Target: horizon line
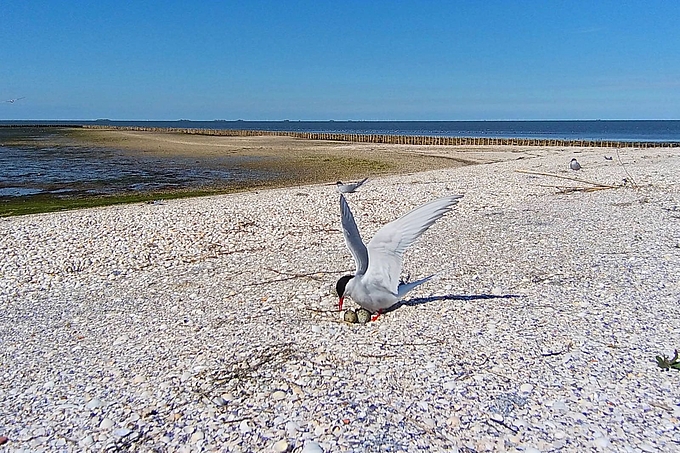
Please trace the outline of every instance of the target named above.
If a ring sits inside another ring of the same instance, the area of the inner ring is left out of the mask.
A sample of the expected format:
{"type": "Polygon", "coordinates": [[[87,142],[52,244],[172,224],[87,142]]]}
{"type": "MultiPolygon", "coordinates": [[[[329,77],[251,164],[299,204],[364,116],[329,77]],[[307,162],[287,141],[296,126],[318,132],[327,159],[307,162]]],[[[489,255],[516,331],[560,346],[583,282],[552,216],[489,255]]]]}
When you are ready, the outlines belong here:
{"type": "Polygon", "coordinates": [[[255,119],[213,119],[209,120],[201,119],[112,119],[108,118],[86,119],[44,119],[0,119],[0,122],[213,122],[217,123],[222,122],[269,122],[273,123],[278,122],[339,122],[343,123],[354,122],[361,123],[374,122],[446,122],[450,123],[457,122],[596,122],[600,121],[605,122],[644,121],[680,121],[680,119],[657,118],[655,119],[645,118],[629,119],[604,119],[600,118],[588,119],[476,119],[454,120],[434,120],[430,119],[426,120],[412,119],[326,119],[322,120],[316,119],[278,119],[274,120],[270,119],[263,120],[255,119]]]}

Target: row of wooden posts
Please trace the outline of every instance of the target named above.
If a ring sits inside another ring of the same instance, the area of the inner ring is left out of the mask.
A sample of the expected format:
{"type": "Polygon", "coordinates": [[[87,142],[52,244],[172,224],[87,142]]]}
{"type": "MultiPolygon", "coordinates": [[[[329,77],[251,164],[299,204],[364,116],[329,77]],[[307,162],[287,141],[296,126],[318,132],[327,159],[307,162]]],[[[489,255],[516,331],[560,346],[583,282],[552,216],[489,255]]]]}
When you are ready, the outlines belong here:
{"type": "Polygon", "coordinates": [[[457,137],[369,134],[354,134],[319,132],[272,131],[252,130],[235,130],[184,128],[172,128],[129,126],[84,125],[83,128],[98,129],[110,129],[134,131],[169,132],[199,135],[226,136],[282,136],[313,140],[342,141],[350,142],[416,145],[446,145],[451,146],[474,145],[484,146],[489,145],[544,146],[570,147],[640,148],[675,147],[680,147],[680,142],[636,142],[592,140],[540,139],[528,138],[457,137]]]}

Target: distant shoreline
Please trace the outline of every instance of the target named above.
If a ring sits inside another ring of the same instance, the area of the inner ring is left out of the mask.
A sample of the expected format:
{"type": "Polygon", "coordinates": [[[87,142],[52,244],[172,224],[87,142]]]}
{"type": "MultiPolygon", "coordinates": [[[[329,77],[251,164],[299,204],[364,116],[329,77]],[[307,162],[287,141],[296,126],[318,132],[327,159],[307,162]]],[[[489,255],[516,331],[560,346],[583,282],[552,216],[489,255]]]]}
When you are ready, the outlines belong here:
{"type": "Polygon", "coordinates": [[[621,148],[655,148],[680,147],[680,142],[638,142],[616,141],[576,140],[518,138],[466,137],[371,134],[349,134],[341,133],[245,130],[185,128],[166,128],[131,126],[113,126],[83,125],[87,129],[95,129],[154,132],[169,132],[196,135],[225,136],[283,136],[309,140],[317,140],[368,143],[429,146],[528,146],[621,148]]]}
{"type": "Polygon", "coordinates": [[[198,135],[241,136],[287,136],[296,138],[364,143],[458,146],[549,146],[572,147],[640,148],[680,147],[680,121],[674,120],[606,121],[560,121],[419,122],[397,121],[392,122],[332,121],[307,122],[299,121],[152,121],[121,121],[97,120],[93,121],[34,122],[0,122],[0,127],[69,127],[137,131],[184,133],[198,135]],[[572,138],[551,138],[568,136],[572,138]]]}

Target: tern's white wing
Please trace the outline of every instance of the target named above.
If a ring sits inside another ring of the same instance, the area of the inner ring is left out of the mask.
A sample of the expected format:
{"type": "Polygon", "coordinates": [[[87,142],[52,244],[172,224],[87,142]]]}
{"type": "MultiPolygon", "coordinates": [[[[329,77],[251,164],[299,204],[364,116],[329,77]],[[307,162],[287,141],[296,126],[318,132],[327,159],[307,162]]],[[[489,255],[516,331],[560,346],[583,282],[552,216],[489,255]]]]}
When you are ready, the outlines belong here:
{"type": "Polygon", "coordinates": [[[381,281],[395,292],[398,285],[401,268],[401,259],[405,250],[434,223],[445,214],[450,211],[463,195],[453,195],[431,201],[413,210],[396,220],[389,223],[381,228],[371,240],[368,245],[368,261],[370,265],[366,272],[366,278],[376,281],[381,281]]]}
{"type": "Polygon", "coordinates": [[[362,240],[352,213],[342,193],[340,196],[341,219],[342,229],[346,244],[354,258],[356,263],[356,276],[363,275],[367,270],[369,262],[369,257],[367,249],[362,240]]]}

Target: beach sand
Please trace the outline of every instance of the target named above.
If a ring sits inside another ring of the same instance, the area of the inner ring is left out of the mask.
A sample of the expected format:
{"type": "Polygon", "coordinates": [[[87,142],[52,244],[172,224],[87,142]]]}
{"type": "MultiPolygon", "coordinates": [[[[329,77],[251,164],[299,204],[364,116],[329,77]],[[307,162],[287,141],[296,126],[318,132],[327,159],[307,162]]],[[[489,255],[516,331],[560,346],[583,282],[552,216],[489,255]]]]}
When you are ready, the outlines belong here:
{"type": "MultiPolygon", "coordinates": [[[[336,280],[355,267],[341,235],[337,192],[324,183],[206,197],[0,219],[0,371],[0,436],[7,437],[6,451],[490,451],[674,451],[680,446],[680,370],[662,371],[654,359],[680,347],[680,155],[668,149],[622,150],[603,149],[455,149],[455,157],[488,163],[423,171],[414,165],[395,175],[376,176],[347,199],[366,242],[382,225],[431,199],[455,192],[465,196],[455,209],[435,224],[404,256],[404,270],[413,280],[436,272],[436,278],[410,293],[407,304],[367,325],[344,324],[333,290],[336,280]],[[615,187],[596,191],[580,190],[593,185],[539,174],[556,174],[615,187]],[[567,169],[572,156],[580,160],[581,172],[567,169]]],[[[448,154],[449,149],[413,147],[411,153],[448,154]]],[[[203,141],[204,137],[182,136],[178,140],[203,141]]],[[[353,144],[329,144],[336,149],[350,149],[353,144]]]]}

